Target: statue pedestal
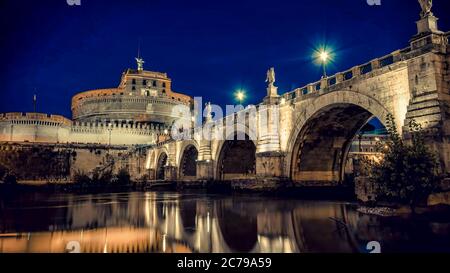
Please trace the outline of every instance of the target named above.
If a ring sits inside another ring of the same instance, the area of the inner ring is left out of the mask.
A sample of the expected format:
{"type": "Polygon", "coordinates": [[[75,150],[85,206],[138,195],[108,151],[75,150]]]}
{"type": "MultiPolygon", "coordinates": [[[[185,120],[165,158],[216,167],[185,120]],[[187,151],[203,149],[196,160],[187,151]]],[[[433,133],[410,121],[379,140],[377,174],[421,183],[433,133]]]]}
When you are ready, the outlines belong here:
{"type": "Polygon", "coordinates": [[[280,96],[278,94],[278,87],[277,87],[273,85],[269,85],[267,88],[267,95],[264,99],[264,103],[269,105],[272,104],[277,104],[279,101],[280,96]]]}
{"type": "Polygon", "coordinates": [[[414,50],[424,47],[430,44],[437,45],[447,45],[447,38],[444,32],[440,31],[437,24],[438,18],[432,15],[429,15],[416,22],[417,23],[418,33],[410,40],[411,44],[411,49],[414,50]]]}
{"type": "Polygon", "coordinates": [[[267,87],[267,96],[270,97],[278,97],[278,87],[277,87],[272,84],[267,87]]]}
{"type": "Polygon", "coordinates": [[[416,22],[418,31],[418,35],[422,34],[431,33],[439,33],[438,26],[437,24],[438,18],[432,15],[429,15],[416,22]]]}

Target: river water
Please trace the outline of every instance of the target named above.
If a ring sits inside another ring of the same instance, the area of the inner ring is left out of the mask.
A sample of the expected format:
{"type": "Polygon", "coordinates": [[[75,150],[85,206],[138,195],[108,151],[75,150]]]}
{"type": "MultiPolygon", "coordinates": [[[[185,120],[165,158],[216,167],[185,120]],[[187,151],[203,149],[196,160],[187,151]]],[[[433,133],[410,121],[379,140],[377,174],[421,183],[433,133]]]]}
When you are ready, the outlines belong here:
{"type": "Polygon", "coordinates": [[[356,204],[331,201],[311,201],[250,195],[220,195],[200,193],[149,192],[73,194],[30,193],[1,195],[0,206],[0,253],[18,252],[23,253],[58,253],[71,252],[94,253],[147,253],[151,252],[182,253],[198,252],[203,253],[253,252],[274,253],[312,253],[323,252],[342,253],[369,252],[366,245],[372,241],[378,242],[382,252],[450,252],[450,216],[437,219],[409,219],[394,217],[387,218],[363,214],[356,211],[356,204]]]}

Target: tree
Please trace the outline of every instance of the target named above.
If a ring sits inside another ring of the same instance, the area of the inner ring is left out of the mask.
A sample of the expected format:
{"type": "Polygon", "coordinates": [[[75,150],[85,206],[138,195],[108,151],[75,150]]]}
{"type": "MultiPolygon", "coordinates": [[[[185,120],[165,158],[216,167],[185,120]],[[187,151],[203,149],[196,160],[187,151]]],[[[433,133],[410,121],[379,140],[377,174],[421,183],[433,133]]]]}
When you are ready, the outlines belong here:
{"type": "Polygon", "coordinates": [[[411,136],[411,144],[407,144],[403,141],[396,128],[395,120],[392,115],[388,115],[386,127],[389,134],[388,140],[384,143],[378,145],[378,151],[383,154],[383,159],[378,162],[374,160],[370,161],[369,166],[370,170],[369,177],[378,187],[379,195],[389,201],[399,202],[405,204],[409,204],[414,212],[414,208],[422,201],[424,201],[435,188],[439,179],[437,174],[438,166],[437,158],[434,153],[429,150],[425,143],[425,138],[421,126],[413,120],[409,125],[411,136]]]}

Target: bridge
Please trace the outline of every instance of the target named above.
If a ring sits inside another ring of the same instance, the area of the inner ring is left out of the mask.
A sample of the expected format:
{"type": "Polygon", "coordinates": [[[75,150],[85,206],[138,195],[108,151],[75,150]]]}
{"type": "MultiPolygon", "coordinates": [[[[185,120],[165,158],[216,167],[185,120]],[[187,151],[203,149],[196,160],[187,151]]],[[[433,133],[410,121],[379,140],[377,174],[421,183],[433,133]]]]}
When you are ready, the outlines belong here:
{"type": "Polygon", "coordinates": [[[284,94],[279,96],[274,80],[268,82],[266,98],[254,108],[249,107],[223,119],[213,120],[210,112],[205,113],[206,120],[190,139],[174,139],[144,148],[145,152],[138,156],[140,166],[135,169],[136,175],[146,175],[152,180],[183,181],[233,181],[263,186],[284,181],[290,181],[297,185],[335,186],[343,183],[345,163],[351,143],[358,132],[369,120],[376,116],[384,125],[389,114],[395,118],[398,130],[405,140],[410,139],[409,122],[413,120],[421,124],[427,138],[427,144],[438,154],[441,173],[450,175],[450,48],[448,44],[449,34],[438,30],[436,16],[427,15],[417,22],[418,33],[413,36],[408,47],[378,58],[284,94]]]}

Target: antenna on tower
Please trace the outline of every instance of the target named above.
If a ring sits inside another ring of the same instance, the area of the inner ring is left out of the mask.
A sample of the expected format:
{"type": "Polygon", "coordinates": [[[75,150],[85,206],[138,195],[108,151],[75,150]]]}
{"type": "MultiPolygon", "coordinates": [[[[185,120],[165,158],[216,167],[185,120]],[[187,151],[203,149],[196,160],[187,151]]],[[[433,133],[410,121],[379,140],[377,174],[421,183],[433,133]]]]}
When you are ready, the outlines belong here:
{"type": "Polygon", "coordinates": [[[138,56],[139,57],[135,58],[137,63],[138,68],[138,72],[144,71],[143,70],[143,64],[146,62],[141,58],[140,53],[140,40],[139,38],[138,45],[138,56]]]}
{"type": "Polygon", "coordinates": [[[140,49],[141,45],[141,39],[139,39],[138,42],[138,58],[140,58],[140,53],[141,47],[140,49]]]}
{"type": "Polygon", "coordinates": [[[37,110],[37,102],[36,87],[35,89],[35,93],[33,97],[33,108],[35,114],[37,110]]]}

